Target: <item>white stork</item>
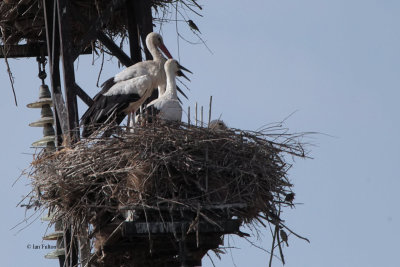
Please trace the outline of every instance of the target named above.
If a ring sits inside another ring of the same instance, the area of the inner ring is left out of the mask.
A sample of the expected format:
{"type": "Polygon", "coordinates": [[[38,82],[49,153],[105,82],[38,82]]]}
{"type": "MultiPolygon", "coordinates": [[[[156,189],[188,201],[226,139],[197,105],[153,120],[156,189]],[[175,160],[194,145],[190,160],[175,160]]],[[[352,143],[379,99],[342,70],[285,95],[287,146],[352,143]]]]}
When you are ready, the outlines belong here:
{"type": "Polygon", "coordinates": [[[168,59],[165,64],[164,67],[166,74],[166,80],[167,80],[165,93],[161,95],[156,99],[149,103],[146,108],[146,112],[150,115],[156,116],[158,119],[170,121],[181,121],[182,113],[182,108],[177,96],[176,76],[182,76],[189,80],[182,72],[181,70],[185,70],[192,74],[192,72],[180,65],[176,60],[172,59],[168,59]]]}
{"type": "Polygon", "coordinates": [[[152,32],[146,36],[146,45],[153,57],[153,60],[140,62],[125,69],[102,84],[102,89],[94,98],[94,102],[83,115],[81,119],[81,125],[83,125],[82,137],[87,137],[92,134],[95,130],[101,127],[104,122],[109,122],[114,121],[119,125],[126,115],[137,110],[152,93],[154,88],[159,88],[160,93],[164,93],[166,86],[166,76],[163,68],[166,60],[161,53],[159,47],[169,58],[173,58],[163,43],[162,37],[158,34],[152,32]]]}

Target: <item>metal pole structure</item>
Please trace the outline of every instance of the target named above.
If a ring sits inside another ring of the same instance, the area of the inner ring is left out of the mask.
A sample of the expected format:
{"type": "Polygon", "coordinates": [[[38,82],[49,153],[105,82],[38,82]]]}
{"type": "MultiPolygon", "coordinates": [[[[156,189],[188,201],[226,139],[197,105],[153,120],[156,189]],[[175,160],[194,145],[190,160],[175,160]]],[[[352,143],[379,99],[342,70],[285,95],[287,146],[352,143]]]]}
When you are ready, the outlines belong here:
{"type": "Polygon", "coordinates": [[[56,10],[56,5],[54,5],[54,1],[47,0],[43,0],[44,13],[46,34],[48,57],[48,61],[50,69],[50,76],[52,95],[54,105],[55,117],[55,131],[57,138],[57,145],[61,145],[62,141],[62,134],[67,131],[67,127],[65,119],[67,115],[66,113],[64,100],[61,91],[61,87],[59,65],[59,39],[57,38],[58,34],[58,27],[54,27],[58,22],[58,18],[56,10]]]}
{"type": "MultiPolygon", "coordinates": [[[[61,87],[59,67],[59,52],[58,31],[58,27],[55,27],[58,20],[55,2],[50,0],[43,0],[43,4],[45,23],[48,57],[48,61],[50,69],[50,76],[52,95],[54,106],[55,133],[56,137],[55,143],[58,148],[62,144],[63,134],[67,130],[65,105],[61,91],[61,87]]],[[[64,237],[62,236],[57,238],[56,243],[56,247],[59,251],[64,248],[64,237]]],[[[63,231],[62,221],[60,220],[55,223],[55,231],[63,231]]],[[[65,255],[58,256],[59,266],[62,267],[65,265],[65,255]]]]}

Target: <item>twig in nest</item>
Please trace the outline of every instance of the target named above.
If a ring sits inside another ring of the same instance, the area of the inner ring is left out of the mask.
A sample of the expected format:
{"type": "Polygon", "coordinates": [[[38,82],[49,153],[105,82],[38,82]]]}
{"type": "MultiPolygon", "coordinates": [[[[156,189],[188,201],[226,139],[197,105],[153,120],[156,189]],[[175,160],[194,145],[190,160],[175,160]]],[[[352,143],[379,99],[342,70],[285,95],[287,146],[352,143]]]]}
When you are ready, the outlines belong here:
{"type": "Polygon", "coordinates": [[[103,46],[102,44],[101,46],[102,60],[100,68],[98,75],[97,82],[96,81],[96,86],[99,87],[99,81],[103,70],[104,62],[104,55],[105,57],[104,53],[103,46]]]}

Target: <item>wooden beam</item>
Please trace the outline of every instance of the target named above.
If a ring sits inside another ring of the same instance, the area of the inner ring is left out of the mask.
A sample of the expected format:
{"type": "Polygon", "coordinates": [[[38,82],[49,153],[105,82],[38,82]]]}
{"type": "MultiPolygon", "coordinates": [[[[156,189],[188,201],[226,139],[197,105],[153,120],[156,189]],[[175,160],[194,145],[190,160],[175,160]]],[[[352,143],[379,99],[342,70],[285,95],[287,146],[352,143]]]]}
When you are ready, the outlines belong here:
{"type": "Polygon", "coordinates": [[[101,31],[105,24],[107,24],[111,16],[114,12],[118,8],[122,7],[126,0],[110,0],[108,6],[104,10],[100,17],[91,21],[86,21],[85,17],[81,15],[79,11],[75,9],[72,13],[75,19],[85,26],[89,25],[88,29],[85,34],[81,39],[78,45],[76,45],[77,48],[72,50],[71,55],[74,60],[78,57],[80,53],[80,49],[86,46],[92,41],[96,40],[97,32],[101,31]]]}
{"type": "Polygon", "coordinates": [[[78,112],[77,99],[74,68],[74,59],[71,54],[74,48],[72,41],[72,37],[70,32],[72,23],[71,25],[70,17],[71,19],[69,4],[70,4],[68,0],[57,0],[57,7],[59,20],[60,46],[60,51],[62,58],[62,62],[64,81],[64,88],[66,99],[66,103],[69,135],[71,139],[70,142],[73,143],[79,140],[80,136],[79,131],[79,123],[78,112]]]}
{"type": "MultiPolygon", "coordinates": [[[[38,43],[34,43],[15,45],[0,45],[0,58],[5,58],[3,57],[12,58],[22,58],[44,56],[48,56],[48,52],[46,42],[36,42],[38,43]],[[6,51],[6,54],[3,53],[3,51],[6,51]]],[[[93,50],[89,47],[83,51],[82,50],[82,54],[91,54],[93,50]]]]}
{"type": "Polygon", "coordinates": [[[75,84],[76,87],[75,88],[77,95],[77,96],[89,106],[91,106],[93,103],[94,102],[92,98],[88,95],[87,94],[78,84],[75,84]]]}
{"type": "Polygon", "coordinates": [[[152,15],[151,6],[151,1],[145,0],[139,0],[135,1],[135,13],[137,20],[139,28],[141,39],[142,41],[142,45],[145,49],[146,60],[151,60],[152,58],[151,54],[147,48],[145,43],[146,37],[149,33],[153,31],[152,15]]]}
{"type": "MultiPolygon", "coordinates": [[[[185,229],[185,233],[189,228],[192,222],[181,221],[183,222],[176,221],[174,222],[124,222],[122,229],[122,235],[128,237],[132,237],[137,235],[160,234],[172,234],[181,232],[181,229],[185,229]]],[[[216,221],[219,226],[206,222],[199,222],[199,233],[209,233],[228,234],[238,232],[241,224],[241,220],[227,220],[223,221],[216,221]]]]}
{"type": "Polygon", "coordinates": [[[10,58],[31,57],[37,57],[42,55],[47,56],[47,53],[46,44],[41,42],[37,42],[39,43],[34,43],[18,45],[5,45],[7,46],[1,45],[0,48],[0,58],[4,58],[5,57],[10,58]],[[3,51],[6,51],[6,54],[3,53],[3,51]]]}
{"type": "Polygon", "coordinates": [[[130,56],[134,64],[138,62],[142,61],[142,58],[140,42],[140,38],[137,20],[136,16],[135,11],[137,7],[135,7],[137,2],[135,1],[127,1],[125,5],[125,17],[128,28],[128,34],[130,49],[130,56]]]}
{"type": "Polygon", "coordinates": [[[116,56],[121,63],[125,66],[127,67],[132,65],[135,63],[134,62],[129,56],[125,54],[125,52],[120,49],[115,43],[102,32],[98,32],[97,35],[98,40],[105,46],[106,46],[109,51],[115,56],[116,56]]]}
{"type": "MultiPolygon", "coordinates": [[[[76,47],[81,47],[86,46],[88,42],[93,41],[97,39],[105,46],[109,49],[112,54],[118,58],[121,63],[127,67],[132,65],[137,62],[141,60],[140,46],[139,41],[136,41],[137,47],[134,46],[135,41],[132,41],[133,49],[136,58],[132,59],[124,52],[108,37],[102,31],[102,29],[109,19],[112,13],[112,11],[120,7],[125,3],[125,9],[132,8],[133,3],[132,1],[118,0],[112,0],[109,4],[105,10],[100,17],[91,21],[87,21],[85,17],[75,8],[72,13],[75,20],[79,22],[83,26],[90,25],[85,35],[82,37],[80,42],[76,47]]],[[[135,25],[135,19],[129,19],[130,26],[128,26],[133,33],[134,31],[135,25]]],[[[79,55],[78,50],[74,49],[71,54],[74,60],[79,55]]],[[[134,38],[135,34],[132,34],[132,38],[134,38]]]]}

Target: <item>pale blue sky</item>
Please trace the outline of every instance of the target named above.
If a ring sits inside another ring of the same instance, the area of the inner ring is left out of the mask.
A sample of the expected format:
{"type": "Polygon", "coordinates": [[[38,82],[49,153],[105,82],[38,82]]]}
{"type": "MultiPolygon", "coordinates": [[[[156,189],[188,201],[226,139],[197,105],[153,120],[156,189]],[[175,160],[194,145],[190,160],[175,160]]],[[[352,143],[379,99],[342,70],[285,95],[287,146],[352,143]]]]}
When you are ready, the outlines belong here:
{"type": "MultiPolygon", "coordinates": [[[[289,174],[297,195],[296,202],[304,203],[295,209],[283,211],[287,224],[296,231],[312,240],[310,244],[291,236],[285,252],[288,267],[355,267],[398,266],[398,249],[400,213],[398,207],[400,131],[399,123],[400,51],[400,2],[391,0],[337,0],[333,1],[309,0],[255,0],[246,5],[244,1],[221,0],[204,2],[203,18],[191,17],[199,27],[213,54],[204,47],[180,43],[180,62],[192,71],[188,104],[193,107],[196,101],[207,106],[210,94],[214,97],[213,117],[221,117],[232,127],[254,130],[265,124],[281,120],[296,110],[285,124],[293,131],[318,131],[332,136],[319,135],[312,140],[317,146],[312,148],[312,160],[297,160],[289,174]]],[[[24,210],[15,207],[21,197],[29,191],[28,181],[23,178],[12,188],[12,183],[32,159],[30,144],[41,137],[41,129],[26,126],[40,117],[40,111],[27,109],[24,105],[37,99],[40,82],[37,76],[37,65],[34,59],[26,60],[9,60],[15,76],[19,107],[14,106],[4,62],[0,60],[0,78],[3,95],[0,105],[3,121],[0,156],[3,175],[0,189],[2,218],[0,254],[4,266],[57,266],[57,261],[45,260],[42,255],[49,251],[35,251],[25,248],[28,243],[40,244],[45,227],[38,221],[20,233],[10,229],[24,217],[24,210]]],[[[238,247],[220,260],[213,258],[217,266],[233,266],[232,257],[237,266],[268,266],[268,254],[241,241],[231,238],[231,245],[238,247]]],[[[99,64],[90,66],[91,56],[80,57],[76,81],[93,96],[98,90],[95,86],[99,64]]],[[[166,45],[174,56],[178,55],[174,24],[164,28],[163,34],[166,45]]],[[[116,60],[106,61],[102,81],[118,72],[116,60]]],[[[258,244],[269,249],[271,240],[268,232],[263,230],[264,238],[258,244]]],[[[195,37],[184,31],[186,38],[196,41],[195,37]]],[[[203,266],[213,266],[206,259],[203,266]]],[[[282,266],[276,259],[273,266],[282,266]]],[[[81,113],[86,106],[80,105],[81,113]]]]}

